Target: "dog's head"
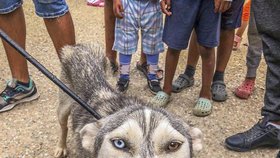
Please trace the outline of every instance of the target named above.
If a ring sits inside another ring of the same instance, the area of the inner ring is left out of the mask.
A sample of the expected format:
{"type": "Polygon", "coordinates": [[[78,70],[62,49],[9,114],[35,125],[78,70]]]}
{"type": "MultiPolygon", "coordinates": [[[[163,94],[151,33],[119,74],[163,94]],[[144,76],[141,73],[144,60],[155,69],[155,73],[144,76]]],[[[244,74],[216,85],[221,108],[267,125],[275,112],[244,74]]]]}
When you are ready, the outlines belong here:
{"type": "Polygon", "coordinates": [[[80,130],[80,135],[83,148],[84,148],[92,153],[95,158],[113,158],[117,157],[124,158],[150,158],[154,157],[159,158],[192,158],[192,150],[198,150],[202,149],[202,145],[201,141],[202,137],[202,133],[199,129],[191,127],[183,121],[161,109],[154,109],[143,106],[138,106],[134,107],[128,107],[116,113],[96,122],[87,124],[80,130]]]}

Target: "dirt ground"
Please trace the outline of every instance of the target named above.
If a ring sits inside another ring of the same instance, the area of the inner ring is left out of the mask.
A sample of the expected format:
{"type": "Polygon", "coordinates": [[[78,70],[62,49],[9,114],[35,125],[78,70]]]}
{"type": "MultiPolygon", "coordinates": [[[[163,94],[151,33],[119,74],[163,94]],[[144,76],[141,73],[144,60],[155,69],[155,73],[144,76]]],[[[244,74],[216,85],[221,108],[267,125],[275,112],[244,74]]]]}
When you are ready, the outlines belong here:
{"type": "MultiPolygon", "coordinates": [[[[235,97],[232,92],[237,85],[243,80],[246,68],[245,65],[245,59],[247,47],[242,45],[241,50],[233,53],[227,68],[225,80],[226,80],[229,98],[226,102],[220,103],[214,102],[214,107],[213,112],[210,116],[202,118],[196,117],[192,115],[192,108],[198,96],[201,85],[201,63],[197,68],[194,86],[178,94],[172,95],[173,101],[167,106],[168,111],[172,112],[180,116],[186,121],[190,122],[203,131],[204,135],[204,147],[202,151],[195,153],[195,157],[206,158],[230,158],[234,157],[243,158],[274,158],[277,151],[273,149],[260,149],[243,153],[233,152],[226,149],[223,144],[225,138],[231,135],[248,129],[260,119],[260,110],[263,105],[264,86],[266,67],[263,59],[258,72],[256,90],[249,100],[241,100],[235,97]]],[[[30,103],[22,104],[16,107],[11,111],[0,114],[0,158],[32,157],[36,158],[43,157],[53,157],[53,151],[57,142],[57,138],[58,124],[56,116],[56,108],[58,104],[58,88],[34,67],[29,64],[29,70],[32,77],[36,83],[40,94],[40,99],[30,103]]],[[[34,8],[31,1],[25,1],[24,8],[27,26],[27,46],[26,50],[30,53],[47,68],[56,75],[59,76],[60,68],[60,64],[48,34],[41,18],[37,17],[34,13],[34,8]]],[[[69,1],[69,4],[75,25],[77,42],[82,43],[97,42],[104,45],[104,32],[103,9],[86,6],[84,1],[69,1]]],[[[132,81],[128,92],[147,100],[153,96],[148,90],[146,86],[146,82],[141,74],[133,68],[132,71],[132,81]],[[138,79],[138,82],[133,82],[133,79],[138,79]]],[[[0,45],[0,89],[4,89],[6,82],[10,77],[10,72],[2,44],[0,45]]],[[[181,56],[176,76],[184,70],[188,52],[184,51],[181,56]]],[[[165,54],[161,54],[160,66],[164,68],[164,60],[165,54]]],[[[134,66],[139,57],[139,53],[134,56],[133,63],[134,66]]],[[[111,76],[112,83],[114,86],[117,79],[111,76]]]]}

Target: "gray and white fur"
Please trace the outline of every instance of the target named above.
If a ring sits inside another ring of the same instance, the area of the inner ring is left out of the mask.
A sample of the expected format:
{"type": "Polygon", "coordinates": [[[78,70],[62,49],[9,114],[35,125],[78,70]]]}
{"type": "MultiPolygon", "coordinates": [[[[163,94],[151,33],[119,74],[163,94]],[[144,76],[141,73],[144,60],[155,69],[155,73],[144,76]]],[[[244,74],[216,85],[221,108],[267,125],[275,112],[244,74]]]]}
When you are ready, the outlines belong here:
{"type": "Polygon", "coordinates": [[[68,118],[71,113],[72,119],[72,126],[74,133],[75,149],[70,149],[76,151],[79,158],[85,157],[100,158],[191,158],[193,150],[200,150],[202,146],[201,140],[202,134],[199,129],[191,127],[186,123],[177,117],[162,109],[155,108],[151,105],[133,96],[126,96],[115,91],[105,79],[105,73],[106,61],[104,55],[104,51],[99,45],[89,45],[79,44],[74,46],[68,46],[64,47],[62,55],[62,69],[61,80],[68,86],[102,116],[102,120],[97,120],[89,113],[75,102],[63,92],[60,93],[60,102],[57,113],[61,128],[58,145],[55,152],[55,157],[59,157],[66,156],[67,152],[66,148],[67,126],[68,118]]]}

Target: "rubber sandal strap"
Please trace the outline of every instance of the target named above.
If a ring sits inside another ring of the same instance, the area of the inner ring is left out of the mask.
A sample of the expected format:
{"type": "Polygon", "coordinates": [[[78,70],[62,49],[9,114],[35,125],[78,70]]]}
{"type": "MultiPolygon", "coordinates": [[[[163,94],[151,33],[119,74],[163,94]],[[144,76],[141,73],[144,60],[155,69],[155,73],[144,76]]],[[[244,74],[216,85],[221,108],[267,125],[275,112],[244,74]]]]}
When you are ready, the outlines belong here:
{"type": "Polygon", "coordinates": [[[179,92],[184,89],[184,88],[189,87],[193,85],[193,79],[192,79],[188,76],[185,74],[180,74],[177,79],[173,82],[172,87],[173,85],[173,91],[175,92],[179,92]]]}
{"type": "MultiPolygon", "coordinates": [[[[140,61],[137,61],[136,64],[136,68],[144,74],[144,77],[145,75],[147,79],[148,71],[148,67],[147,62],[145,62],[141,64],[140,61]]],[[[159,81],[163,79],[163,72],[164,72],[161,68],[158,67],[157,71],[156,69],[156,76],[159,81]]]]}
{"type": "Polygon", "coordinates": [[[228,95],[226,90],[226,86],[224,82],[222,81],[214,81],[212,84],[211,89],[212,95],[212,99],[216,101],[225,101],[227,99],[228,95]]]}

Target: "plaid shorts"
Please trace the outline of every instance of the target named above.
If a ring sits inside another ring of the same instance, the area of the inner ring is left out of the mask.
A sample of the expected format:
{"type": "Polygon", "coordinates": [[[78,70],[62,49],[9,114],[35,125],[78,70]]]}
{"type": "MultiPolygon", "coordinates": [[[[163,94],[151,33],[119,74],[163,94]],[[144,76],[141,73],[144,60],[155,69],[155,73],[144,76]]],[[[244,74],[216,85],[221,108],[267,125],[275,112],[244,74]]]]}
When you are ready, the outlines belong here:
{"type": "Polygon", "coordinates": [[[153,2],[150,0],[122,0],[122,4],[124,9],[124,14],[123,12],[124,19],[116,19],[115,34],[115,40],[113,50],[126,55],[131,55],[137,51],[137,47],[139,35],[138,34],[139,30],[141,30],[141,35],[142,39],[141,43],[142,45],[142,49],[145,54],[158,54],[164,51],[164,48],[162,40],[163,24],[163,19],[161,11],[159,2],[153,2]]]}

